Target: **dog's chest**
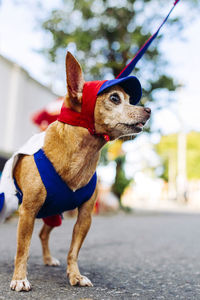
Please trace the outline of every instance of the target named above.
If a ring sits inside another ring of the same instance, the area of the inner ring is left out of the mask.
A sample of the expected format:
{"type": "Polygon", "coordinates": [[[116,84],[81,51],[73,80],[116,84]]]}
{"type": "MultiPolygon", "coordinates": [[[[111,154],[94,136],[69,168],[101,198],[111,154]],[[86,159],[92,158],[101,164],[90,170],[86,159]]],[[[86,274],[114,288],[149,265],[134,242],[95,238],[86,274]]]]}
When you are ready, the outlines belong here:
{"type": "Polygon", "coordinates": [[[37,217],[41,218],[60,213],[64,212],[64,211],[73,209],[79,206],[90,199],[96,187],[96,182],[97,180],[95,172],[92,177],[88,183],[74,192],[62,179],[58,174],[52,164],[46,156],[43,150],[39,150],[38,152],[34,154],[34,159],[39,172],[40,176],[45,187],[47,192],[47,196],[44,204],[39,213],[37,217]]]}
{"type": "Polygon", "coordinates": [[[83,187],[88,184],[96,170],[99,158],[99,154],[98,156],[93,155],[92,159],[87,157],[83,159],[77,160],[73,160],[73,164],[72,162],[65,170],[63,167],[63,170],[59,171],[59,173],[64,181],[67,183],[70,188],[74,191],[83,187]]]}

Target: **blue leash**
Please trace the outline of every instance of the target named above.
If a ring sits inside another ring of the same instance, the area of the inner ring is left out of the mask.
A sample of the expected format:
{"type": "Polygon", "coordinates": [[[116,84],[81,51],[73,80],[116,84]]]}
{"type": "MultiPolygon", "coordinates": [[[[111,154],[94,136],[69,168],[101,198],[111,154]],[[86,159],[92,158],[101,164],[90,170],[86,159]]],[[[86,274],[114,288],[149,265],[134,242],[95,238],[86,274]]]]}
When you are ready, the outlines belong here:
{"type": "Polygon", "coordinates": [[[135,67],[137,63],[142,57],[155,38],[156,38],[160,30],[164,24],[165,24],[169,17],[172,12],[177,4],[180,0],[176,0],[173,5],[173,6],[164,20],[161,24],[158,29],[147,41],[140,49],[135,56],[131,61],[120,73],[116,78],[118,79],[126,77],[132,72],[135,67]]]}

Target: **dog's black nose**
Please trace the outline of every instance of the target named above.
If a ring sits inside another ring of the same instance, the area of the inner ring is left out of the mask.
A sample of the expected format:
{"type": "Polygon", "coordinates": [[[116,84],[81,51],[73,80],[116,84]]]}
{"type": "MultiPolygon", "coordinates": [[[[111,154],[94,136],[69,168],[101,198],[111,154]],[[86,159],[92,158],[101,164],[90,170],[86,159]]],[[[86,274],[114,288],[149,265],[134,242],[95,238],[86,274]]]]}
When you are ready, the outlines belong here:
{"type": "Polygon", "coordinates": [[[151,113],[151,109],[147,107],[147,109],[145,106],[144,110],[148,113],[150,114],[151,113]]]}

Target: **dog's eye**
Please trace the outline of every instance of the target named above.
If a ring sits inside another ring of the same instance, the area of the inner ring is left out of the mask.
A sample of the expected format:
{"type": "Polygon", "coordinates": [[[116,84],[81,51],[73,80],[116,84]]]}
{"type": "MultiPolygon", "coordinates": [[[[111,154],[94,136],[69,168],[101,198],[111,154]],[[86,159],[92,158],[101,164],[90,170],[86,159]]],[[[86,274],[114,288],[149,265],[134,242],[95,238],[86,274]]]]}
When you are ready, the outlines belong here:
{"type": "Polygon", "coordinates": [[[110,95],[110,99],[113,103],[118,104],[122,103],[121,102],[121,100],[118,94],[116,93],[110,95]]]}

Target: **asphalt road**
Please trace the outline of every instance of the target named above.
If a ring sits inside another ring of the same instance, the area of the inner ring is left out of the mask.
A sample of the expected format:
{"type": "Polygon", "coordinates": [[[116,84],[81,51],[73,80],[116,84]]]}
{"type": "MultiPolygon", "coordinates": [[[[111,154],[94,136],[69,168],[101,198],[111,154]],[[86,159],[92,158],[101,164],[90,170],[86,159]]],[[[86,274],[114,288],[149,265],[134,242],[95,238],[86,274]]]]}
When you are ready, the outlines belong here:
{"type": "Polygon", "coordinates": [[[87,276],[93,283],[95,287],[70,287],[65,274],[66,266],[66,257],[69,246],[72,230],[75,219],[68,219],[64,221],[62,227],[55,229],[52,235],[51,242],[52,254],[61,261],[61,267],[46,267],[42,265],[40,244],[38,234],[42,222],[37,220],[32,240],[28,270],[28,277],[32,285],[32,291],[28,293],[24,292],[19,293],[10,291],[9,286],[13,269],[13,259],[16,247],[16,231],[17,221],[13,220],[0,227],[0,300],[7,300],[40,299],[45,300],[53,299],[57,300],[62,299],[152,299],[200,299],[200,215],[175,215],[171,214],[133,215],[120,214],[108,217],[104,216],[94,217],[92,226],[79,256],[79,264],[82,274],[87,276]]]}

